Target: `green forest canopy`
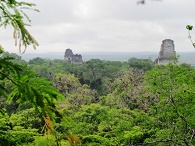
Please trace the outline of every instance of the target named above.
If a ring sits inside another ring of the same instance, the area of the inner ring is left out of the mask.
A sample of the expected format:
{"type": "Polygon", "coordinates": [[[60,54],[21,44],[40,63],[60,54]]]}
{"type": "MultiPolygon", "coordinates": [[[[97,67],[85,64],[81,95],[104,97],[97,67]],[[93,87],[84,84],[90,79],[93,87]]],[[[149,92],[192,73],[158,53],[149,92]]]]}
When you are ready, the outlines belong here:
{"type": "MultiPolygon", "coordinates": [[[[195,69],[191,66],[187,64],[172,64],[155,66],[151,60],[147,60],[130,58],[128,62],[112,61],[105,61],[94,59],[87,61],[84,65],[80,66],[72,64],[68,64],[62,60],[48,60],[40,58],[36,58],[28,62],[20,59],[17,55],[11,56],[3,51],[2,46],[0,50],[1,55],[0,60],[0,102],[1,109],[0,116],[0,145],[16,146],[23,145],[89,145],[160,145],[195,145],[194,118],[194,87],[195,69]]],[[[18,2],[14,0],[3,0],[0,2],[1,24],[5,26],[11,24],[15,29],[14,34],[20,34],[19,40],[25,47],[30,44],[37,46],[36,42],[26,29],[20,9],[23,6],[30,8],[35,5],[23,2],[18,2]]],[[[15,40],[18,37],[14,36],[15,40]]],[[[19,49],[21,48],[19,43],[19,49]]]]}

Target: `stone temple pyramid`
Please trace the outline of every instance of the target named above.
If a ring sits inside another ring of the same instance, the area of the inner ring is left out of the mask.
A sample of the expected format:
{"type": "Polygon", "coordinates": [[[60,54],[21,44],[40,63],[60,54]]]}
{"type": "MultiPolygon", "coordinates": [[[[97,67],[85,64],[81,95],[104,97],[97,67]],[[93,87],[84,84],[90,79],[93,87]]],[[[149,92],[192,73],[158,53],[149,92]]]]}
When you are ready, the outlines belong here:
{"type": "Polygon", "coordinates": [[[159,65],[161,64],[165,65],[169,63],[174,61],[176,54],[174,43],[174,41],[170,39],[165,39],[164,41],[163,39],[161,46],[158,58],[155,60],[155,64],[159,65]]]}

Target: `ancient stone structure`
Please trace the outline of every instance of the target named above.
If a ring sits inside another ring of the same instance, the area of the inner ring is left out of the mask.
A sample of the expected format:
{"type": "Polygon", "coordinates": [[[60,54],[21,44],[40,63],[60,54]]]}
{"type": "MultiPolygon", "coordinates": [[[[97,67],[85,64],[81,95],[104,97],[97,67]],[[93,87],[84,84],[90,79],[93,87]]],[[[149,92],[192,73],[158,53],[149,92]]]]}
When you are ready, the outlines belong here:
{"type": "Polygon", "coordinates": [[[155,60],[155,64],[163,64],[165,65],[170,62],[173,62],[176,55],[175,47],[174,45],[174,41],[170,39],[166,39],[162,41],[161,47],[158,58],[155,60]]]}
{"type": "Polygon", "coordinates": [[[68,62],[68,63],[79,64],[83,64],[82,56],[79,54],[73,54],[72,50],[68,48],[69,49],[66,49],[64,56],[64,60],[68,62]]]}

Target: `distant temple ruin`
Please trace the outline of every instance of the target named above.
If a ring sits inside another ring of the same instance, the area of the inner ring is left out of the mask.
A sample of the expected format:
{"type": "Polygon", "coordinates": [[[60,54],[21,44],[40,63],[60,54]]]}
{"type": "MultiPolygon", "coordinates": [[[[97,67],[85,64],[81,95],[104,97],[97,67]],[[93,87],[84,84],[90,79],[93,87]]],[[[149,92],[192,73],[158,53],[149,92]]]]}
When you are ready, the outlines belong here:
{"type": "Polygon", "coordinates": [[[155,64],[160,65],[158,64],[163,64],[165,65],[171,62],[173,62],[176,55],[175,47],[174,45],[174,41],[170,39],[166,39],[162,41],[161,47],[158,58],[155,60],[155,64]]]}
{"type": "Polygon", "coordinates": [[[79,54],[73,54],[72,50],[68,48],[69,49],[66,49],[64,56],[64,60],[69,63],[76,64],[83,64],[82,56],[79,54]]]}

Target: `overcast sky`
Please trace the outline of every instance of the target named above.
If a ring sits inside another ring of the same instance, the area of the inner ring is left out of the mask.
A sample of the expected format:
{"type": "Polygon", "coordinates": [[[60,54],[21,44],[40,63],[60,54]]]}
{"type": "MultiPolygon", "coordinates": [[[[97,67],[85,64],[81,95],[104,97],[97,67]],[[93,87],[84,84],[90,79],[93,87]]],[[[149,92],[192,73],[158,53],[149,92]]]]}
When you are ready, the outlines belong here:
{"type": "MultiPolygon", "coordinates": [[[[174,40],[176,51],[184,52],[185,51],[195,51],[188,38],[188,32],[185,28],[187,24],[195,25],[195,0],[164,0],[156,2],[151,0],[146,0],[146,5],[138,5],[136,0],[48,0],[30,0],[36,4],[41,13],[30,11],[27,12],[32,21],[32,26],[27,28],[38,42],[40,46],[34,51],[30,45],[27,49],[26,53],[53,52],[64,52],[66,48],[71,48],[74,53],[91,52],[97,51],[100,52],[125,52],[148,51],[153,51],[158,52],[163,39],[170,39],[174,40]]],[[[18,47],[14,47],[14,41],[12,37],[13,30],[9,27],[6,29],[0,28],[0,42],[7,52],[18,52],[18,47]]],[[[191,33],[195,41],[195,30],[191,33]]]]}

